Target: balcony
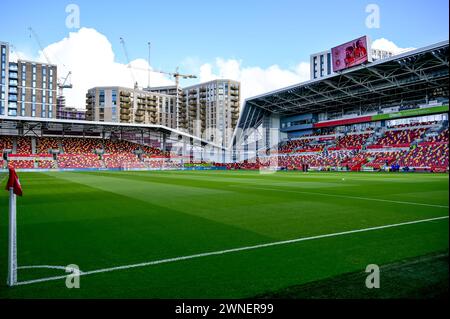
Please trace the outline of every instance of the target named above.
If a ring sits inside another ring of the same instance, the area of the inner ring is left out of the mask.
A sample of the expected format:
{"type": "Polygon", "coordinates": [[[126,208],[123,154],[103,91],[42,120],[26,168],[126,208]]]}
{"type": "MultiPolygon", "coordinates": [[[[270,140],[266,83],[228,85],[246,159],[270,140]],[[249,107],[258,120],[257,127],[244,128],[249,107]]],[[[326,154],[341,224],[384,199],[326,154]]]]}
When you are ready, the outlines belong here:
{"type": "Polygon", "coordinates": [[[150,107],[146,109],[151,112],[156,112],[157,111],[156,107],[150,107]]]}
{"type": "Polygon", "coordinates": [[[145,114],[145,110],[143,109],[137,109],[135,113],[137,117],[138,116],[143,116],[145,114]]]}
{"type": "Polygon", "coordinates": [[[128,122],[130,120],[130,116],[128,115],[121,115],[120,118],[121,122],[124,121],[124,122],[128,122]]]}
{"type": "Polygon", "coordinates": [[[120,97],[120,102],[123,102],[128,103],[132,100],[130,98],[126,97],[120,97]]]}
{"type": "Polygon", "coordinates": [[[121,103],[120,106],[121,108],[125,108],[129,109],[131,106],[131,104],[129,103],[121,103]]]}
{"type": "Polygon", "coordinates": [[[232,91],[234,90],[230,91],[230,95],[233,96],[239,96],[239,92],[237,91],[232,91]]]}
{"type": "Polygon", "coordinates": [[[120,91],[120,96],[123,97],[130,97],[131,93],[130,95],[130,92],[120,91]]]}
{"type": "Polygon", "coordinates": [[[138,123],[140,123],[144,122],[144,116],[135,116],[134,121],[138,123]]]}

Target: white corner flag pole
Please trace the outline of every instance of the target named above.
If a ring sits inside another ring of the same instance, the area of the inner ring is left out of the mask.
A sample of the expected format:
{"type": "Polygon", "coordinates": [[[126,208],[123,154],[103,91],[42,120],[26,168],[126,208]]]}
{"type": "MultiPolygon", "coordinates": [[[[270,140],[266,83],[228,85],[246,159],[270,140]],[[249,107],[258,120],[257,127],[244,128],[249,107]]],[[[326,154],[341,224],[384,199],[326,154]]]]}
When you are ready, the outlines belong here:
{"type": "Polygon", "coordinates": [[[10,196],[9,205],[9,231],[8,254],[8,271],[7,286],[14,286],[17,282],[17,259],[16,226],[16,194],[15,196],[12,186],[9,189],[10,196]]]}

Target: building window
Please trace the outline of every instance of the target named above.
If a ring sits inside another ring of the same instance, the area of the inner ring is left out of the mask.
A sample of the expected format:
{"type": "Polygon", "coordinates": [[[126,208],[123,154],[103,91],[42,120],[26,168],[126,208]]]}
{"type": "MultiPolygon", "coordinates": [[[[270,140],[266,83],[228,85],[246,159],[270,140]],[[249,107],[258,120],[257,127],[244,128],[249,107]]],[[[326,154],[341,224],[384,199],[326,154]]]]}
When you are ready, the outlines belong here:
{"type": "Polygon", "coordinates": [[[331,53],[327,53],[327,75],[330,75],[331,73],[331,53]]]}
{"type": "Polygon", "coordinates": [[[99,105],[100,107],[104,107],[105,105],[105,92],[104,90],[100,90],[99,95],[99,105]]]}
{"type": "Polygon", "coordinates": [[[324,55],[322,55],[324,54],[320,55],[320,77],[323,77],[324,75],[324,55]]]}
{"type": "Polygon", "coordinates": [[[317,78],[317,56],[314,56],[313,59],[313,77],[314,79],[317,78]]]}

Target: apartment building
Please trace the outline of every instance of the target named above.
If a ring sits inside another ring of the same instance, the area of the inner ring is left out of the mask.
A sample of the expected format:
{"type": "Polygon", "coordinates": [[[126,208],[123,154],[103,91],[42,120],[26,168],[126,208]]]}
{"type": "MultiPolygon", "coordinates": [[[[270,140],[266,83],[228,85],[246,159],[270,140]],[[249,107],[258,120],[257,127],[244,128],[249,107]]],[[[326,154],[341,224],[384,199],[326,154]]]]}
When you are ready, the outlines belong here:
{"type": "Polygon", "coordinates": [[[170,127],[176,127],[176,96],[167,95],[136,89],[115,86],[113,87],[97,87],[90,89],[86,95],[86,120],[105,122],[148,124],[162,125],[170,127]]]}
{"type": "Polygon", "coordinates": [[[0,105],[0,115],[51,118],[56,118],[57,90],[57,66],[32,61],[18,60],[17,62],[9,61],[9,47],[8,43],[0,42],[1,64],[1,75],[0,90],[1,94],[0,105]]]}
{"type": "Polygon", "coordinates": [[[1,70],[0,77],[0,115],[5,115],[6,113],[8,98],[8,91],[9,59],[9,45],[4,42],[0,42],[0,72],[1,70]]]}
{"type": "Polygon", "coordinates": [[[215,142],[216,144],[226,145],[230,139],[237,124],[240,108],[240,83],[236,81],[220,79],[198,84],[183,88],[178,88],[171,86],[153,88],[149,89],[154,92],[177,96],[178,100],[177,115],[177,128],[190,134],[201,137],[206,140],[215,142]]]}

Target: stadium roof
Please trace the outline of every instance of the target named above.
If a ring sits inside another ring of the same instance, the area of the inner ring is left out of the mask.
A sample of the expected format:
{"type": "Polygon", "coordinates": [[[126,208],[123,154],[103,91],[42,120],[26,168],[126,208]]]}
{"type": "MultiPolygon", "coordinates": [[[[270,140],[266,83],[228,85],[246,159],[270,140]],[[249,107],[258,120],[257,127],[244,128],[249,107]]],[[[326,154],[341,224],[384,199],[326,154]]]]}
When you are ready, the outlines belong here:
{"type": "Polygon", "coordinates": [[[28,135],[33,133],[35,129],[46,129],[49,131],[59,131],[64,132],[67,136],[74,132],[81,132],[90,133],[94,132],[98,133],[117,132],[159,132],[167,134],[169,136],[173,134],[183,136],[192,139],[192,141],[199,143],[203,146],[208,145],[221,149],[223,149],[223,147],[200,138],[175,129],[160,125],[149,125],[125,123],[102,122],[81,120],[48,119],[46,118],[22,117],[0,116],[0,130],[17,129],[22,129],[22,135],[28,135]]]}
{"type": "Polygon", "coordinates": [[[341,111],[361,107],[362,113],[377,110],[379,106],[397,105],[408,101],[423,100],[427,95],[429,99],[441,96],[448,97],[449,75],[449,40],[425,47],[342,71],[326,77],[305,82],[247,99],[244,103],[238,123],[238,129],[244,129],[259,126],[262,122],[264,114],[295,115],[305,113],[314,113],[328,111],[341,111]]]}

